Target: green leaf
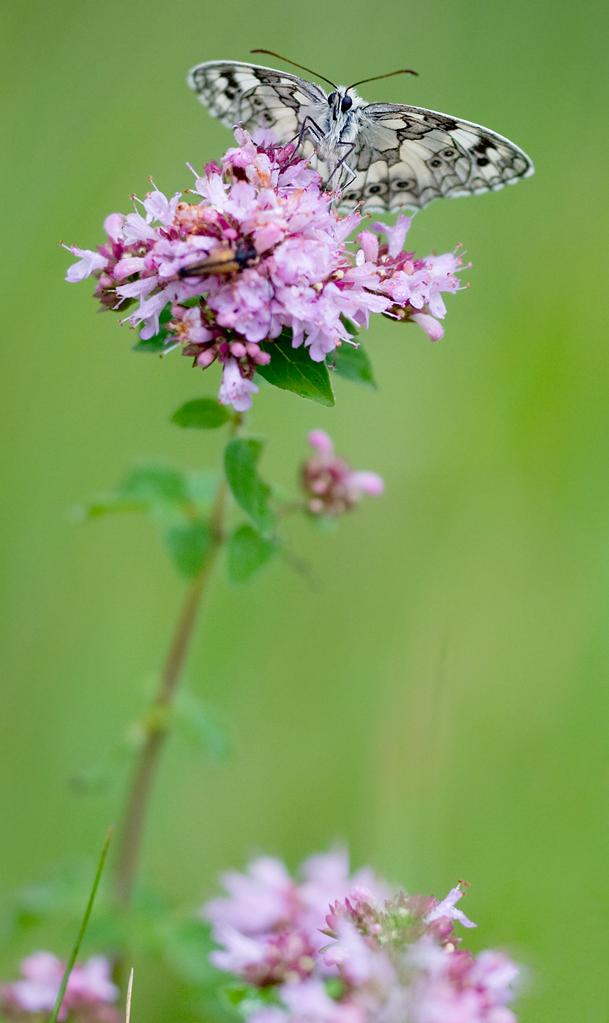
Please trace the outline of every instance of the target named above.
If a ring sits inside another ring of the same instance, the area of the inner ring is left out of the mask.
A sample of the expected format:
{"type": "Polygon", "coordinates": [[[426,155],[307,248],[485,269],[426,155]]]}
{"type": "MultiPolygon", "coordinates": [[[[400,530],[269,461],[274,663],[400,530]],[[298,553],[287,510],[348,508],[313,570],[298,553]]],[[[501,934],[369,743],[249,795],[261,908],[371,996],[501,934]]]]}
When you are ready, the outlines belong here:
{"type": "Polygon", "coordinates": [[[191,578],[197,575],[202,566],[205,557],[212,543],[212,534],[209,524],[202,520],[196,520],[177,523],[169,528],[165,534],[165,542],[173,562],[178,571],[187,578],[191,578]]]}
{"type": "Polygon", "coordinates": [[[376,383],[374,379],[371,363],[365,350],[360,343],[357,347],[347,342],[343,342],[328,358],[329,366],[340,376],[348,380],[376,389],[376,383]]]}
{"type": "Polygon", "coordinates": [[[144,730],[140,720],[135,725],[131,724],[128,730],[101,755],[97,760],[76,770],[69,779],[69,785],[75,794],[85,794],[102,791],[124,777],[125,767],[130,764],[133,758],[140,750],[145,740],[144,730]]]}
{"type": "Polygon", "coordinates": [[[181,512],[190,505],[204,506],[210,502],[209,492],[212,486],[209,473],[204,480],[202,472],[188,473],[169,465],[151,463],[137,466],[127,473],[114,492],[95,496],[75,510],[75,518],[79,521],[88,521],[112,514],[135,512],[151,512],[156,516],[166,520],[168,515],[175,516],[176,511],[181,512]]]}
{"type": "Polygon", "coordinates": [[[89,870],[81,863],[64,866],[59,870],[54,870],[52,876],[44,880],[18,888],[11,895],[6,908],[7,912],[0,917],[0,936],[3,944],[7,941],[14,942],[17,937],[33,928],[52,920],[76,919],[81,908],[82,892],[88,879],[89,870]]]}
{"type": "Polygon", "coordinates": [[[209,962],[209,955],[213,945],[208,924],[196,918],[174,920],[166,920],[161,930],[161,939],[166,958],[177,974],[189,983],[207,986],[216,976],[216,972],[209,962]]]}
{"type": "Polygon", "coordinates": [[[246,1020],[255,1013],[271,1005],[279,1005],[279,1000],[277,992],[274,986],[262,987],[233,982],[220,988],[220,994],[224,1002],[231,1008],[236,1009],[241,1017],[246,1020]]]}
{"type": "Polygon", "coordinates": [[[331,998],[338,1001],[345,994],[345,983],[340,977],[328,977],[325,981],[325,986],[326,992],[329,996],[331,998]]]}
{"type": "Polygon", "coordinates": [[[250,524],[243,524],[236,529],[229,538],[227,552],[227,564],[229,577],[233,582],[240,583],[246,581],[273,556],[277,549],[276,543],[263,537],[250,524]]]}
{"type": "Polygon", "coordinates": [[[147,502],[122,498],[115,494],[99,495],[74,509],[75,520],[79,522],[90,521],[112,514],[147,511],[147,502]]]}
{"type": "Polygon", "coordinates": [[[208,508],[216,496],[218,485],[218,472],[208,469],[202,469],[190,472],[187,476],[186,483],[189,499],[196,505],[203,508],[208,508]]]}
{"type": "Polygon", "coordinates": [[[271,361],[266,365],[257,367],[257,373],[272,385],[292,392],[326,406],[333,406],[335,402],[328,370],[325,362],[313,362],[308,351],[302,344],[299,348],[292,348],[291,333],[284,332],[276,341],[263,343],[260,347],[271,355],[271,361]]]}
{"type": "Polygon", "coordinates": [[[182,471],[167,465],[150,463],[136,467],[127,474],[116,489],[120,498],[142,502],[148,505],[161,503],[178,504],[186,503],[188,496],[186,482],[182,471]]]}
{"type": "Polygon", "coordinates": [[[216,400],[208,398],[199,398],[187,402],[175,411],[171,418],[173,423],[183,428],[206,429],[216,429],[228,422],[231,417],[230,412],[216,400]]]}
{"type": "Polygon", "coordinates": [[[269,504],[271,493],[270,487],[258,476],[257,465],[263,445],[261,441],[252,438],[246,439],[235,438],[227,444],[224,461],[227,481],[235,500],[251,519],[255,526],[262,532],[267,532],[274,526],[275,516],[269,504]]]}
{"type": "Polygon", "coordinates": [[[168,332],[163,328],[160,332],[149,339],[141,339],[132,347],[132,351],[139,353],[145,353],[149,354],[160,355],[167,351],[170,346],[167,344],[168,332]]]}
{"type": "Polygon", "coordinates": [[[233,1007],[238,1007],[247,998],[251,996],[252,992],[252,985],[233,983],[222,987],[221,992],[228,1004],[233,1007]]]}
{"type": "Polygon", "coordinates": [[[202,750],[216,760],[224,759],[228,752],[228,743],[225,731],[214,715],[203,701],[188,692],[180,691],[176,697],[174,704],[172,719],[189,741],[197,748],[202,750]]]}

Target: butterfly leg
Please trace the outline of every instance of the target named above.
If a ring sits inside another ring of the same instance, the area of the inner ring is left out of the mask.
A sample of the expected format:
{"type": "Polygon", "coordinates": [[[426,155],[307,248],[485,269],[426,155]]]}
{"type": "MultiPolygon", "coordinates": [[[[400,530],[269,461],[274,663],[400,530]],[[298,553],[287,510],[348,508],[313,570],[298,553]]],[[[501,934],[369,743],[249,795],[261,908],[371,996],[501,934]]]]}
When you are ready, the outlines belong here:
{"type": "Polygon", "coordinates": [[[296,154],[300,149],[307,136],[312,136],[311,140],[314,145],[321,143],[324,137],[324,132],[313,118],[307,115],[303,120],[298,133],[292,138],[288,144],[295,143],[296,147],[294,157],[291,159],[296,159],[296,154]]]}
{"type": "Polygon", "coordinates": [[[346,162],[349,156],[351,155],[355,148],[355,141],[338,141],[335,145],[347,147],[347,148],[344,154],[336,164],[333,169],[325,184],[329,186],[332,179],[337,172],[342,168],[350,174],[351,176],[343,187],[347,187],[357,176],[355,172],[350,168],[346,162]]]}

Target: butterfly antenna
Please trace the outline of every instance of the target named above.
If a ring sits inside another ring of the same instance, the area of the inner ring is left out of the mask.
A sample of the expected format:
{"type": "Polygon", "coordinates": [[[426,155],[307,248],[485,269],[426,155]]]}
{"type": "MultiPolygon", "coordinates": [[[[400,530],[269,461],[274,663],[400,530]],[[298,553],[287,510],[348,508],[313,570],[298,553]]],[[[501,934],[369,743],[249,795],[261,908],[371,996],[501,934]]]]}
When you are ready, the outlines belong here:
{"type": "Polygon", "coordinates": [[[337,88],[336,84],[317,72],[285,57],[273,51],[265,49],[253,49],[249,52],[253,54],[263,54],[272,56],[277,58],[318,78],[330,85],[333,89],[337,88]]]}
{"type": "Polygon", "coordinates": [[[348,87],[347,91],[357,86],[378,80],[387,78],[402,74],[408,74],[418,76],[418,72],[411,69],[400,69],[391,72],[371,77],[354,83],[348,87]]]}

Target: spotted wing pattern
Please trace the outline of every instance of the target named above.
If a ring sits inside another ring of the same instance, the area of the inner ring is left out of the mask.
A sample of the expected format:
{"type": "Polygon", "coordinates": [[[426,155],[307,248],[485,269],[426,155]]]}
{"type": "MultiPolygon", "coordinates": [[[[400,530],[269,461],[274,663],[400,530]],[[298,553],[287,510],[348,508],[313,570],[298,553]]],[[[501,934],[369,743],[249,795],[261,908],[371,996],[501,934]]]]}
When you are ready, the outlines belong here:
{"type": "Polygon", "coordinates": [[[387,212],[403,208],[420,209],[437,197],[455,197],[497,190],[532,174],[534,167],[529,157],[512,142],[492,131],[473,123],[421,108],[389,104],[368,104],[359,111],[359,130],[348,163],[355,177],[344,179],[343,208],[352,208],[357,205],[365,211],[387,212]]]}
{"type": "Polygon", "coordinates": [[[290,74],[253,64],[224,61],[211,61],[196,66],[188,74],[188,84],[196,92],[201,103],[207,107],[210,113],[229,127],[240,124],[250,131],[260,128],[272,131],[277,142],[283,144],[297,137],[307,116],[316,121],[327,113],[327,98],[325,92],[317,85],[290,74]]]}

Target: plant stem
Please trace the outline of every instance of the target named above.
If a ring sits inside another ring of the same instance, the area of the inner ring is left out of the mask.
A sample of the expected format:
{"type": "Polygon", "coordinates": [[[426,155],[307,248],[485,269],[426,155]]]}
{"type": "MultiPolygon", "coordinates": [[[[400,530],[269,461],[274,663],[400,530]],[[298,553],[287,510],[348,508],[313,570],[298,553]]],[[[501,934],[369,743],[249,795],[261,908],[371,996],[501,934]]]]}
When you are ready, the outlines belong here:
{"type": "Polygon", "coordinates": [[[154,779],[158,768],[160,754],[168,733],[168,717],[180,680],[193,635],[198,611],[207,587],[224,538],[224,522],[227,499],[227,482],[221,481],[211,514],[212,541],[202,567],[187,591],[166,658],[157,693],[151,704],[147,717],[146,736],[135,767],[125,804],[120,832],[118,852],[114,872],[114,887],[116,900],[121,908],[127,909],[131,904],[154,779]]]}
{"type": "Polygon", "coordinates": [[[110,826],[107,831],[100,854],[97,867],[92,886],[76,940],[66,966],[58,992],[54,1007],[48,1023],[56,1023],[59,1015],[67,987],[70,975],[74,967],[89,920],[104,868],[112,836],[113,830],[110,826]]]}

